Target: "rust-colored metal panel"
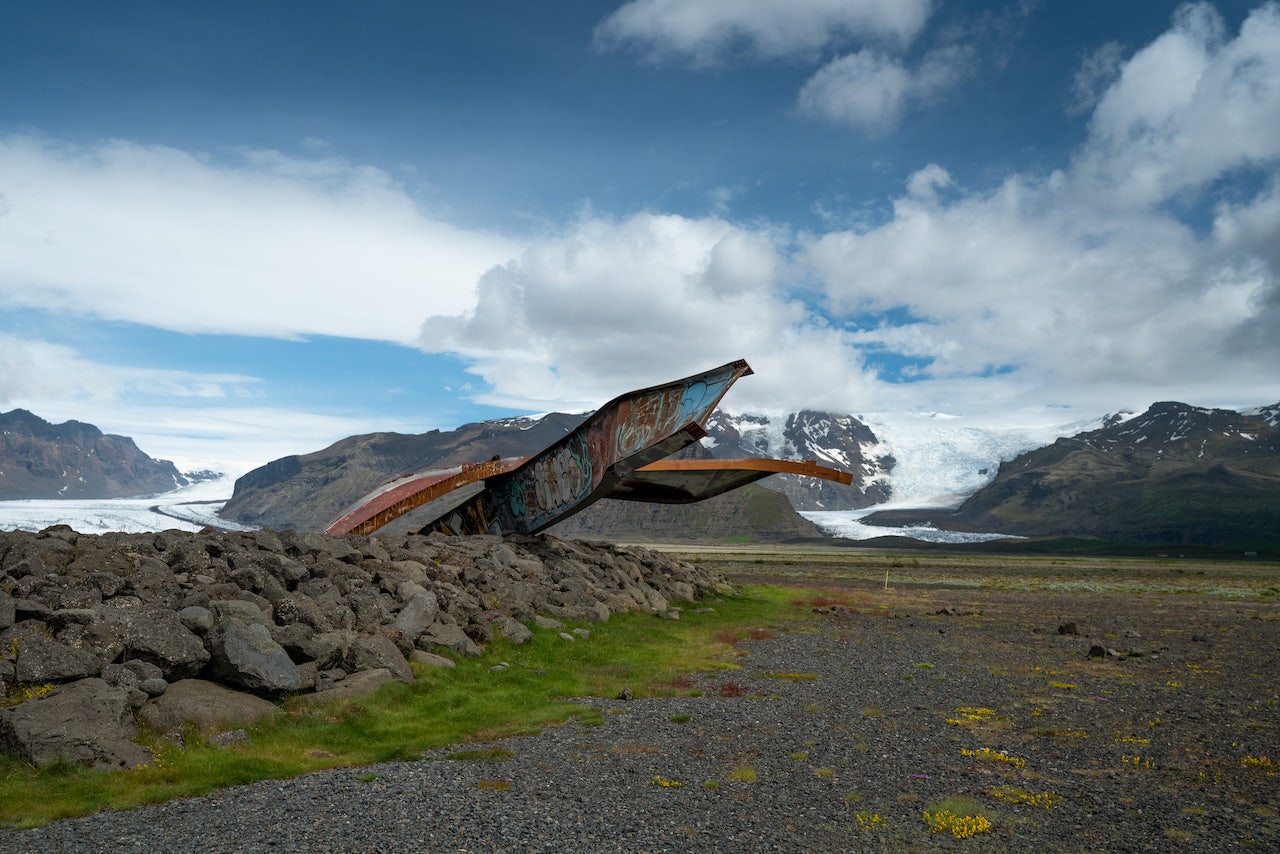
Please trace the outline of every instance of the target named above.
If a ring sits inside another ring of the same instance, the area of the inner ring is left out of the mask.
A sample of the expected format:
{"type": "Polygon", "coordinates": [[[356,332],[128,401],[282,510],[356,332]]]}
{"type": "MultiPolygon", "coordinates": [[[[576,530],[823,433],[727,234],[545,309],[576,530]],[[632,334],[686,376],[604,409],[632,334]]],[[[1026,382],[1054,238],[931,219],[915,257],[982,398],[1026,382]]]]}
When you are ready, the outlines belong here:
{"type": "Polygon", "coordinates": [[[619,482],[607,497],[616,499],[660,503],[693,503],[727,492],[777,473],[788,473],[829,480],[847,485],[852,484],[852,474],[820,465],[813,461],[790,461],[765,458],[714,460],[661,460],[641,468],[619,482]]]}
{"type": "Polygon", "coordinates": [[[487,480],[486,489],[443,517],[425,525],[419,532],[441,531],[460,534],[537,533],[604,496],[622,476],[639,467],[671,454],[705,434],[700,427],[735,380],[752,372],[749,365],[742,359],[684,379],[625,394],[609,402],[561,440],[530,458],[514,470],[487,480]]]}
{"type": "Polygon", "coordinates": [[[444,469],[421,471],[393,480],[364,496],[323,531],[327,534],[338,535],[349,533],[367,535],[404,514],[441,496],[470,484],[513,469],[524,461],[525,457],[513,457],[473,464],[465,464],[444,469]]]}

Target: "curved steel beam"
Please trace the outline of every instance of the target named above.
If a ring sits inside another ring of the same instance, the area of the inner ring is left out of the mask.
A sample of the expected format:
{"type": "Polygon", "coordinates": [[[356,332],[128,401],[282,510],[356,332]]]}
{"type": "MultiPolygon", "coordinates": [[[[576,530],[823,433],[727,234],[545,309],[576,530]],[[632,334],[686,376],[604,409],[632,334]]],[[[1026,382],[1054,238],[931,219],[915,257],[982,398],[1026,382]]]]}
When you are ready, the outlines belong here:
{"type": "Polygon", "coordinates": [[[527,460],[516,469],[487,481],[484,490],[451,512],[419,529],[419,534],[434,531],[473,534],[537,533],[604,496],[620,477],[641,466],[665,457],[704,435],[701,426],[736,379],[751,374],[751,367],[742,359],[693,376],[619,396],[600,409],[562,439],[527,460]],[[657,447],[668,448],[663,454],[654,451],[657,447]],[[690,428],[698,430],[691,438],[690,428]]]}
{"type": "Polygon", "coordinates": [[[537,533],[604,497],[663,503],[688,503],[712,497],[775,473],[791,473],[851,484],[853,475],[809,461],[800,462],[759,458],[727,460],[670,460],[665,458],[706,435],[702,425],[734,381],[752,372],[748,364],[740,360],[694,376],[626,394],[612,400],[559,441],[529,458],[514,457],[419,472],[392,480],[364,496],[325,529],[325,533],[366,535],[415,508],[469,485],[483,481],[484,488],[423,526],[418,533],[480,534],[537,533]]]}
{"type": "Polygon", "coordinates": [[[819,465],[814,461],[791,461],[766,458],[743,458],[738,459],[682,460],[661,460],[641,468],[622,480],[607,497],[622,500],[677,504],[697,502],[727,492],[777,473],[787,473],[823,479],[847,485],[852,484],[852,475],[847,472],[819,465]]]}
{"type": "Polygon", "coordinates": [[[514,469],[527,458],[513,457],[472,464],[464,464],[445,469],[425,470],[392,480],[358,500],[340,517],[324,529],[324,533],[334,535],[348,534],[368,535],[397,518],[435,499],[468,485],[514,469]]]}

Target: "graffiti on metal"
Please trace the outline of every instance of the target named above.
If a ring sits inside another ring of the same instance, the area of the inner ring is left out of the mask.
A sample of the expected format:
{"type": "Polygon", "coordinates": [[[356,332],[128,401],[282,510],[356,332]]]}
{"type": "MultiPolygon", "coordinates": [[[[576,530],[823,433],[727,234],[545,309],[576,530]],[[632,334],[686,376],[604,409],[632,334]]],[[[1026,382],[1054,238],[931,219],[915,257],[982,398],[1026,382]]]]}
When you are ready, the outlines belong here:
{"type": "Polygon", "coordinates": [[[529,458],[496,458],[484,463],[418,472],[392,481],[364,497],[325,530],[327,534],[369,533],[414,508],[480,481],[484,489],[422,526],[418,533],[479,534],[537,533],[604,497],[667,503],[688,503],[717,495],[775,473],[797,474],[850,484],[851,474],[808,462],[761,459],[715,460],[670,460],[665,458],[707,435],[702,426],[734,381],[752,372],[746,362],[740,360],[691,377],[622,395],[604,406],[558,442],[529,458]]]}
{"type": "MultiPolygon", "coordinates": [[[[677,436],[688,426],[700,427],[735,380],[752,372],[746,362],[740,360],[701,374],[624,395],[605,405],[570,434],[510,472],[487,481],[485,490],[449,513],[422,528],[421,533],[437,530],[449,533],[535,533],[568,516],[600,497],[597,491],[608,487],[607,476],[620,466],[677,436]]],[[[694,435],[680,438],[677,445],[661,455],[666,456],[698,437],[694,435]]],[[[630,469],[654,461],[647,457],[626,468],[630,469]]]]}

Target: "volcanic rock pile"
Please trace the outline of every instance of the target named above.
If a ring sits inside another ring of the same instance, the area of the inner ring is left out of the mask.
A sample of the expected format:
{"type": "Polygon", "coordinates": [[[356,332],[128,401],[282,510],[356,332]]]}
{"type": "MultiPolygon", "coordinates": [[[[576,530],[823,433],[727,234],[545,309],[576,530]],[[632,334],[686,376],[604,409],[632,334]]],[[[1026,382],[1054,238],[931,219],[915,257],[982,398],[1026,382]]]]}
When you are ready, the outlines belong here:
{"type": "Polygon", "coordinates": [[[148,762],[152,756],[134,742],[140,722],[160,732],[176,732],[190,723],[209,734],[277,712],[275,701],[298,693],[318,702],[357,696],[390,679],[413,680],[409,660],[450,667],[447,654],[473,656],[497,634],[521,644],[532,636],[528,624],[606,620],[613,612],[642,611],[677,617],[673,603],[692,601],[725,586],[721,577],[650,550],[543,537],[336,537],[280,531],[81,535],[62,525],[38,533],[0,532],[0,679],[6,691],[0,714],[0,749],[40,766],[61,759],[102,767],[127,767],[148,762]]]}

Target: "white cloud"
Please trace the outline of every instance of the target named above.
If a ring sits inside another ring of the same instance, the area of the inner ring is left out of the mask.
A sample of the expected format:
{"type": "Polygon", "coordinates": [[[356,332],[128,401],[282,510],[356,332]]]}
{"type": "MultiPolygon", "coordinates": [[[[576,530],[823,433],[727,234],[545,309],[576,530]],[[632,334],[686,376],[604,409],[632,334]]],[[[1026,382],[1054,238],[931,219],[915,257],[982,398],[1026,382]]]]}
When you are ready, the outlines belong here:
{"type": "Polygon", "coordinates": [[[1124,47],[1117,42],[1109,42],[1086,55],[1077,71],[1072,85],[1071,100],[1067,107],[1068,115],[1078,115],[1091,111],[1119,75],[1124,59],[1124,47]]]}
{"type": "Polygon", "coordinates": [[[1213,10],[1198,5],[1180,10],[1170,31],[1133,56],[1099,100],[1086,142],[1068,170],[1043,177],[1014,175],[992,190],[977,192],[956,187],[944,169],[933,163],[911,176],[889,222],[857,232],[835,232],[813,238],[804,250],[836,317],[906,308],[914,323],[858,330],[854,339],[864,347],[933,361],[924,371],[929,380],[894,390],[903,395],[954,395],[979,376],[990,401],[1003,398],[1011,405],[1026,393],[1099,409],[1141,405],[1172,395],[1203,405],[1265,403],[1279,396],[1280,325],[1280,7],[1269,5],[1254,11],[1235,39],[1227,39],[1213,10]],[[1210,234],[1201,234],[1166,204],[1176,195],[1186,204],[1205,201],[1202,192],[1244,165],[1265,176],[1260,193],[1219,207],[1210,234]]]}
{"type": "Polygon", "coordinates": [[[867,397],[871,386],[845,332],[831,327],[779,287],[786,260],[780,249],[785,236],[738,227],[719,219],[639,214],[619,222],[596,218],[580,221],[568,234],[538,242],[517,261],[488,273],[482,281],[476,310],[461,317],[433,317],[423,325],[422,347],[457,352],[475,360],[475,370],[493,386],[485,401],[545,409],[548,401],[559,407],[588,409],[624,391],[694,373],[737,358],[747,358],[758,374],[733,390],[735,402],[767,409],[811,405],[841,406],[867,397]]]}
{"type": "Polygon", "coordinates": [[[679,56],[688,57],[701,64],[713,63],[740,45],[765,58],[808,54],[853,37],[885,40],[900,44],[910,43],[923,27],[931,12],[931,0],[731,0],[633,0],[612,13],[598,26],[595,36],[597,46],[610,47],[632,43],[646,49],[653,60],[679,56]]]}
{"type": "Polygon", "coordinates": [[[178,331],[282,336],[323,334],[402,342],[415,338],[418,318],[437,310],[461,311],[473,304],[476,281],[485,270],[518,254],[521,244],[501,236],[465,231],[428,216],[385,172],[332,158],[305,160],[273,152],[250,152],[226,164],[170,148],[115,141],[76,148],[24,135],[0,139],[0,307],[35,307],[135,322],[178,331]]]}
{"type": "Polygon", "coordinates": [[[955,85],[970,71],[971,51],[959,45],[929,52],[916,69],[911,70],[900,60],[868,48],[836,59],[819,69],[803,86],[797,98],[800,112],[838,124],[848,125],[873,134],[884,134],[896,128],[905,113],[935,100],[939,95],[955,85]]]}
{"type": "Polygon", "coordinates": [[[1170,30],[1138,52],[1124,66],[1118,79],[1102,96],[1091,118],[1088,139],[1072,167],[1079,192],[1119,206],[1155,206],[1181,192],[1197,189],[1235,169],[1268,166],[1280,157],[1280,5],[1272,3],[1257,7],[1244,22],[1237,37],[1227,41],[1220,16],[1209,5],[1197,4],[1180,7],[1170,30]]]}
{"type": "Polygon", "coordinates": [[[252,396],[256,378],[234,374],[203,373],[157,368],[140,368],[99,363],[88,359],[66,346],[0,333],[0,407],[35,408],[39,415],[50,402],[73,401],[84,403],[116,403],[129,396],[156,395],[179,398],[239,398],[252,396]]]}
{"type": "Polygon", "coordinates": [[[942,164],[926,164],[909,177],[888,221],[796,239],[788,234],[724,221],[642,213],[618,222],[592,216],[484,276],[474,311],[431,318],[423,326],[423,348],[463,353],[493,388],[486,400],[544,408],[595,405],[619,392],[745,356],[757,374],[736,387],[728,403],[739,410],[813,406],[853,411],[940,411],[1008,424],[1062,423],[1172,397],[1201,405],[1244,406],[1280,400],[1280,185],[1273,93],[1280,76],[1270,46],[1278,7],[1257,9],[1234,39],[1216,29],[1199,6],[1180,12],[1168,33],[1135,54],[1100,94],[1088,137],[1067,169],[1045,175],[1012,174],[993,188],[961,186],[942,164]],[[1211,231],[1183,218],[1187,206],[1159,204],[1228,177],[1244,163],[1263,175],[1262,190],[1213,207],[1204,194],[1187,201],[1216,210],[1211,231]],[[916,383],[886,382],[864,360],[864,354],[925,360],[916,383]],[[1125,188],[1124,183],[1148,170],[1171,176],[1174,163],[1194,163],[1199,175],[1125,188]],[[815,282],[823,291],[822,313],[816,312],[796,282],[815,282]],[[1203,147],[1214,126],[1234,128],[1235,138],[1203,147]],[[874,319],[903,309],[911,319],[903,325],[874,319]],[[1117,176],[1106,192],[1085,192],[1105,175],[1117,176]],[[1124,129],[1158,127],[1160,141],[1124,129]]]}

